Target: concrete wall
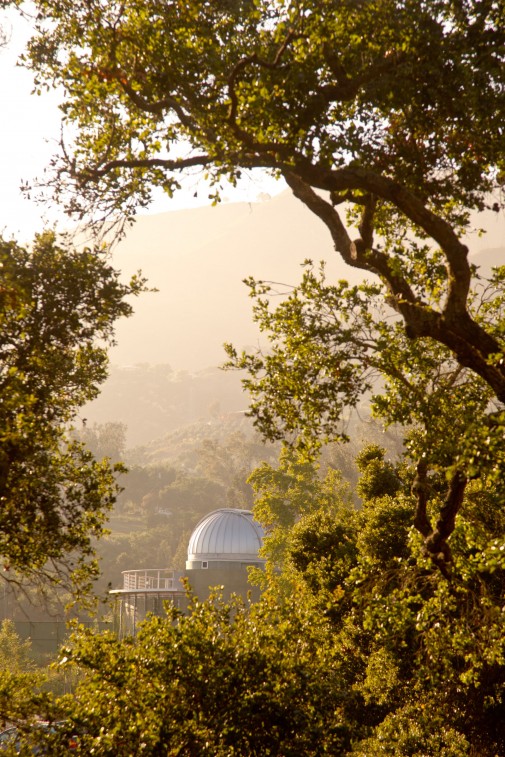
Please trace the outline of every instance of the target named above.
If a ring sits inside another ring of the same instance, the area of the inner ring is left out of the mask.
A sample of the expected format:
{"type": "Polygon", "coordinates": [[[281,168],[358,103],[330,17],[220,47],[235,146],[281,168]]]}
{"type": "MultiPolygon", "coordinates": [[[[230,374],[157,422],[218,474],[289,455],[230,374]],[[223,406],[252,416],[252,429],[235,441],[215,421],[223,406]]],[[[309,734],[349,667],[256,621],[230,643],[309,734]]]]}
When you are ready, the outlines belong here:
{"type": "Polygon", "coordinates": [[[208,568],[192,569],[187,569],[186,574],[191,587],[198,598],[203,601],[209,596],[211,587],[223,586],[223,596],[226,601],[233,594],[237,594],[245,598],[250,594],[252,601],[258,601],[260,597],[259,587],[250,585],[248,578],[248,569],[253,563],[226,562],[208,562],[208,568]]]}

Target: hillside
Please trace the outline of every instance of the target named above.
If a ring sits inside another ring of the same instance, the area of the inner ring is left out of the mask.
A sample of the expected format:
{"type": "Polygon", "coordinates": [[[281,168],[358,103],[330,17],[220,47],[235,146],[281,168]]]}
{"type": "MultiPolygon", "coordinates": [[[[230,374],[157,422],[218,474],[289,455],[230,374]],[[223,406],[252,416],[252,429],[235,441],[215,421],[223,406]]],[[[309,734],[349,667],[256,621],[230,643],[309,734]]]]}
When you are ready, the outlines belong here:
{"type": "Polygon", "coordinates": [[[177,369],[196,371],[221,364],[225,355],[221,345],[228,340],[240,347],[258,342],[258,333],[251,320],[251,304],[243,279],[249,276],[290,284],[297,283],[300,277],[300,265],[307,258],[329,261],[329,277],[355,279],[359,274],[339,261],[333,252],[331,239],[325,227],[289,193],[285,192],[270,200],[252,204],[244,203],[226,204],[140,217],[114,253],[114,263],[127,274],[141,268],[158,293],[145,295],[135,303],[135,317],[118,325],[118,346],[111,351],[111,362],[122,365],[141,363],[167,363],[177,369]]]}
{"type": "MultiPolygon", "coordinates": [[[[143,445],[185,424],[208,419],[214,414],[243,411],[247,406],[247,399],[242,393],[239,374],[218,371],[225,358],[223,343],[229,341],[239,348],[260,343],[261,337],[252,321],[251,301],[242,280],[250,275],[260,279],[294,284],[300,280],[302,261],[307,258],[328,261],[328,280],[346,278],[353,283],[361,279],[359,272],[343,264],[335,253],[327,229],[287,191],[269,200],[256,203],[235,203],[141,216],[114,252],[114,263],[128,275],[141,268],[158,292],[146,294],[134,302],[135,316],[118,324],[117,345],[111,351],[111,375],[97,401],[84,409],[83,416],[91,422],[121,421],[128,426],[128,446],[143,445]]],[[[494,265],[505,263],[505,218],[488,211],[478,221],[488,229],[486,234],[473,233],[467,240],[473,260],[484,272],[494,265]]]]}
{"type": "Polygon", "coordinates": [[[242,389],[239,374],[212,368],[192,373],[185,371],[173,371],[169,365],[138,364],[130,366],[112,366],[109,378],[96,401],[82,410],[82,416],[90,423],[122,422],[127,428],[126,446],[130,448],[145,444],[179,428],[198,421],[208,423],[222,416],[243,412],[247,409],[248,401],[242,389]]]}

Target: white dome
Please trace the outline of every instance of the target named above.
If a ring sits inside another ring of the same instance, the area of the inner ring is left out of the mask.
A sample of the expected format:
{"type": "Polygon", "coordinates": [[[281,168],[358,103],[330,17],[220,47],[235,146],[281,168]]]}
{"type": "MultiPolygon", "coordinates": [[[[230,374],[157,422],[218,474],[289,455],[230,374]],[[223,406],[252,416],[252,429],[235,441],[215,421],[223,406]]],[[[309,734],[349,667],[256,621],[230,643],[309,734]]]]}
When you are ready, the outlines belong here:
{"type": "Polygon", "coordinates": [[[258,556],[258,551],[262,545],[263,535],[263,529],[253,518],[252,512],[245,510],[223,508],[206,515],[197,525],[191,536],[188,547],[188,562],[212,560],[259,561],[263,562],[258,556]]]}

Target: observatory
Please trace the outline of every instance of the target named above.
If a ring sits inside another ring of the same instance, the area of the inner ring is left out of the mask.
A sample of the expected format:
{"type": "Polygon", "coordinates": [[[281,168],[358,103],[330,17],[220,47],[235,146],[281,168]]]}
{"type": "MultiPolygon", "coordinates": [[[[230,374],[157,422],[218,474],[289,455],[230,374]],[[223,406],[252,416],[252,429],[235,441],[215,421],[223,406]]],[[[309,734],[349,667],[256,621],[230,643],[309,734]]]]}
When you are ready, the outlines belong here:
{"type": "MultiPolygon", "coordinates": [[[[228,598],[232,592],[246,597],[248,591],[254,592],[248,581],[247,571],[250,566],[262,566],[265,562],[258,555],[263,539],[263,531],[260,525],[255,521],[251,511],[223,508],[206,515],[196,526],[189,541],[185,573],[194,592],[201,599],[208,595],[210,587],[223,586],[223,595],[228,598]]],[[[254,599],[259,598],[256,591],[254,599]]]]}
{"type": "Polygon", "coordinates": [[[248,583],[248,567],[262,567],[265,561],[258,554],[263,542],[263,530],[250,511],[230,508],[222,508],[205,515],[196,526],[189,540],[185,572],[158,568],[123,571],[123,588],[110,591],[117,601],[117,627],[120,636],[135,633],[137,625],[149,612],[159,615],[163,613],[164,602],[168,600],[182,611],[187,610],[187,598],[182,582],[186,578],[195,595],[201,600],[206,599],[214,587],[221,587],[225,600],[233,593],[243,597],[250,596],[253,601],[259,600],[259,588],[248,583]]]}

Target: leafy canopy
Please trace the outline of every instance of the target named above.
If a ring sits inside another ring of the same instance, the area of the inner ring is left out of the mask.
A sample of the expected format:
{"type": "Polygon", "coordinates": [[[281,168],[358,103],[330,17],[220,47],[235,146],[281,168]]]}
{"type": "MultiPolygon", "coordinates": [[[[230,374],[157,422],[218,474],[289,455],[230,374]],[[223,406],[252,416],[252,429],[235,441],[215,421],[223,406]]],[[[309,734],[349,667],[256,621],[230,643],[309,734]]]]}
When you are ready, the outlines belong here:
{"type": "MultiPolygon", "coordinates": [[[[355,510],[334,498],[333,509],[325,496],[326,480],[321,478],[320,491],[306,504],[293,528],[286,529],[280,575],[270,571],[267,596],[296,597],[297,604],[310,608],[312,618],[329,620],[334,655],[325,662],[335,672],[339,687],[349,694],[340,705],[351,744],[341,752],[346,755],[462,755],[481,754],[491,757],[502,752],[505,737],[501,716],[505,691],[504,642],[501,628],[504,591],[503,513],[500,504],[501,496],[489,482],[472,481],[467,487],[451,539],[453,569],[449,577],[434,568],[421,537],[412,526],[417,498],[410,491],[411,475],[406,465],[393,467],[376,444],[364,449],[357,459],[361,474],[359,486],[364,498],[361,510],[355,510]]],[[[274,484],[269,492],[267,479],[259,500],[258,517],[267,514],[268,496],[276,506],[280,487],[275,483],[283,482],[285,511],[298,504],[300,466],[289,469],[281,458],[278,474],[269,474],[274,484]]],[[[433,494],[429,504],[430,518],[441,508],[441,500],[433,494]]],[[[313,480],[318,470],[305,465],[304,479],[313,480]]],[[[268,532],[276,537],[281,525],[278,521],[268,532]]],[[[272,537],[265,545],[271,556],[272,537]]]]}
{"type": "MultiPolygon", "coordinates": [[[[385,306],[386,294],[380,285],[349,286],[344,280],[332,285],[326,282],[324,267],[319,271],[307,260],[300,285],[284,291],[280,303],[276,286],[250,280],[255,318],[268,340],[268,349],[239,354],[232,346],[227,346],[231,366],[248,371],[243,383],[252,395],[251,413],[260,431],[269,438],[284,439],[309,456],[322,440],[345,436],[342,417],[345,410],[356,406],[367,390],[370,394],[373,412],[385,425],[398,424],[403,430],[410,484],[418,504],[411,521],[424,538],[427,551],[445,573],[452,562],[449,543],[469,480],[476,477],[501,492],[504,472],[502,411],[487,383],[472,371],[464,368],[445,346],[428,339],[409,340],[400,321],[389,317],[385,306]],[[436,502],[436,509],[429,514],[430,504],[436,502]]],[[[488,324],[490,333],[500,334],[503,329],[502,271],[497,271],[490,280],[479,279],[468,301],[476,323],[488,324]]],[[[359,483],[358,492],[367,500],[379,484],[394,496],[399,487],[396,471],[383,466],[381,455],[370,450],[357,463],[368,466],[367,476],[359,483]],[[371,471],[374,463],[381,475],[371,471]]],[[[433,297],[439,282],[435,275],[423,284],[427,297],[433,297]]]]}
{"type": "Polygon", "coordinates": [[[256,166],[314,172],[314,186],[326,176],[378,175],[408,188],[442,207],[455,199],[475,208],[497,181],[497,168],[503,168],[503,17],[500,3],[374,0],[370,2],[273,2],[242,0],[228,3],[130,0],[122,2],[43,0],[36,2],[38,31],[30,47],[30,60],[38,75],[38,87],[55,81],[65,88],[64,116],[80,128],[66,168],[83,184],[98,181],[94,194],[116,204],[148,200],[151,184],[174,187],[174,171],[195,165],[205,166],[214,176],[256,166]],[[194,153],[181,157],[179,143],[186,144],[194,153]]]}
{"type": "Polygon", "coordinates": [[[409,338],[429,337],[446,346],[459,362],[482,376],[502,402],[505,398],[505,363],[501,362],[502,340],[477,323],[468,306],[471,270],[460,232],[469,225],[469,211],[503,205],[505,96],[505,25],[501,0],[454,2],[450,0],[338,0],[201,2],[142,0],[104,3],[100,0],[39,0],[36,5],[36,31],[24,59],[36,74],[36,91],[55,85],[63,87],[63,121],[69,128],[53,167],[53,189],[71,213],[99,221],[121,211],[123,219],[149,203],[155,187],[174,193],[182,173],[196,169],[205,171],[218,196],[221,177],[236,181],[243,170],[260,168],[284,177],[296,196],[327,225],[337,251],[348,264],[377,274],[387,286],[390,306],[402,315],[409,338]],[[339,207],[347,202],[357,234],[347,229],[339,207]],[[425,296],[424,283],[436,273],[438,284],[434,299],[425,296]]]}
{"type": "Polygon", "coordinates": [[[135,276],[129,284],[120,283],[117,272],[108,264],[105,255],[90,249],[76,250],[47,233],[36,238],[30,250],[10,241],[0,240],[0,548],[3,578],[16,583],[21,574],[41,583],[57,582],[70,573],[81,590],[96,570],[93,561],[92,538],[101,534],[106,513],[114,501],[118,490],[113,471],[106,459],[100,462],[68,433],[68,426],[82,405],[95,397],[107,373],[106,345],[112,343],[116,319],[133,311],[125,296],[141,293],[144,282],[135,276]]]}
{"type": "MultiPolygon", "coordinates": [[[[140,625],[138,636],[120,640],[113,634],[81,630],[62,651],[61,671],[78,674],[78,685],[71,695],[58,699],[23,696],[12,702],[16,713],[25,712],[30,703],[52,720],[66,718],[68,732],[79,734],[78,753],[104,755],[178,754],[247,755],[393,755],[469,757],[475,754],[492,757],[504,751],[503,699],[505,694],[503,611],[505,564],[500,496],[475,481],[469,487],[453,538],[455,570],[450,582],[429,564],[421,541],[408,523],[414,505],[405,471],[397,470],[398,494],[392,494],[389,464],[375,445],[359,455],[362,477],[376,480],[360,512],[339,501],[338,485],[330,476],[316,484],[317,470],[284,454],[279,471],[260,469],[261,506],[267,522],[286,537],[282,575],[270,573],[268,590],[256,606],[235,599],[225,605],[216,595],[202,604],[193,597],[189,616],[168,605],[166,617],[151,617],[140,625]],[[295,510],[300,515],[294,528],[283,527],[295,510]]],[[[27,727],[28,744],[41,743],[45,735],[27,727]]]]}
{"type": "Polygon", "coordinates": [[[167,618],[151,617],[143,623],[137,636],[119,640],[113,633],[99,634],[81,630],[64,651],[62,666],[68,672],[78,668],[83,675],[76,691],[56,703],[60,715],[65,714],[79,736],[79,753],[114,756],[179,754],[186,755],[296,755],[340,754],[346,731],[338,704],[347,697],[326,666],[331,657],[331,637],[327,635],[325,620],[318,622],[293,602],[290,615],[274,604],[246,605],[236,598],[227,605],[215,596],[203,604],[193,598],[190,616],[182,616],[172,607],[167,607],[167,618]]]}

